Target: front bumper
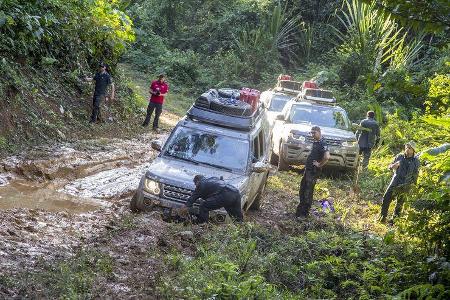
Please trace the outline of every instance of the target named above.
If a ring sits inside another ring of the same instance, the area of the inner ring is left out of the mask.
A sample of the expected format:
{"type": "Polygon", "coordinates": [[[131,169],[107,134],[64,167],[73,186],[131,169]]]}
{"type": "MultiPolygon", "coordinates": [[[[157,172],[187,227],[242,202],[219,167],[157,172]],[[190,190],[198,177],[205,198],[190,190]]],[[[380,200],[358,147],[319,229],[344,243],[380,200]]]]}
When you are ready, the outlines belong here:
{"type": "MultiPolygon", "coordinates": [[[[160,207],[164,210],[168,210],[171,211],[172,209],[184,207],[188,197],[191,195],[187,194],[193,192],[186,189],[176,188],[180,191],[176,192],[174,190],[174,186],[166,186],[163,184],[160,194],[156,195],[146,192],[141,184],[136,192],[136,197],[144,203],[144,206],[148,208],[156,207],[160,207]]],[[[210,219],[217,222],[222,223],[228,221],[228,216],[227,212],[223,208],[218,210],[210,211],[210,219]]],[[[195,203],[193,210],[198,212],[199,203],[195,203]]]]}
{"type": "MultiPolygon", "coordinates": [[[[331,167],[349,169],[356,169],[359,155],[359,148],[357,145],[353,147],[349,147],[329,145],[330,158],[325,166],[325,168],[331,167]]],[[[281,144],[280,154],[287,163],[291,165],[304,165],[309,154],[310,154],[312,147],[311,143],[296,141],[289,141],[281,144]]]]}

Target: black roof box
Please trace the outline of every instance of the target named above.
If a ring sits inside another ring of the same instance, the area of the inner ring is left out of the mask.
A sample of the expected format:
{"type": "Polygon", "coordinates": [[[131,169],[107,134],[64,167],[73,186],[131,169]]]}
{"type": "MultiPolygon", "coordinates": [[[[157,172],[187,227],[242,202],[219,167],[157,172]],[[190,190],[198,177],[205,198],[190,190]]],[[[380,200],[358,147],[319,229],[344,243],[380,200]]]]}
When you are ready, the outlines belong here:
{"type": "Polygon", "coordinates": [[[222,113],[221,112],[205,108],[206,107],[200,107],[194,104],[187,112],[187,116],[192,119],[225,127],[240,130],[247,131],[251,130],[259,119],[262,113],[262,109],[260,106],[251,116],[244,116],[230,115],[222,113]]]}

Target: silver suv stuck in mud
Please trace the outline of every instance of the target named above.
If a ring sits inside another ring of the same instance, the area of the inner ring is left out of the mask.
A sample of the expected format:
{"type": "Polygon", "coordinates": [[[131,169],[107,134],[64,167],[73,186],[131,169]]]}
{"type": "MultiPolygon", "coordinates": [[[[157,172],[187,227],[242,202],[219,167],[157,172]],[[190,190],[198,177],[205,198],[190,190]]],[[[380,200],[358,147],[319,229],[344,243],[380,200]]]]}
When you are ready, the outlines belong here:
{"type": "MultiPolygon", "coordinates": [[[[207,102],[213,102],[217,104],[218,99],[203,98],[198,99],[195,104],[191,107],[184,118],[178,122],[163,146],[158,142],[152,142],[152,148],[161,151],[141,180],[138,188],[131,202],[131,209],[135,211],[144,210],[157,206],[169,210],[183,206],[195,188],[193,181],[193,177],[198,174],[208,177],[217,177],[234,186],[240,191],[243,209],[258,209],[260,205],[260,199],[265,187],[269,171],[268,164],[269,126],[262,107],[257,108],[251,115],[244,116],[240,115],[237,108],[235,114],[232,109],[225,113],[223,107],[219,109],[211,108],[207,102]]],[[[218,210],[210,213],[210,217],[219,222],[225,221],[226,215],[225,210],[218,210]]],[[[225,105],[230,101],[221,101],[225,105]]]]}
{"type": "Polygon", "coordinates": [[[351,124],[344,109],[338,106],[299,99],[289,100],[281,114],[278,116],[272,131],[271,147],[272,151],[270,161],[273,164],[278,165],[278,170],[284,170],[288,169],[289,165],[300,165],[305,164],[307,158],[312,148],[313,139],[309,134],[312,126],[316,125],[320,127],[322,132],[322,136],[329,147],[330,157],[326,167],[333,167],[345,169],[356,169],[359,152],[359,147],[355,135],[351,130],[351,124]]]}

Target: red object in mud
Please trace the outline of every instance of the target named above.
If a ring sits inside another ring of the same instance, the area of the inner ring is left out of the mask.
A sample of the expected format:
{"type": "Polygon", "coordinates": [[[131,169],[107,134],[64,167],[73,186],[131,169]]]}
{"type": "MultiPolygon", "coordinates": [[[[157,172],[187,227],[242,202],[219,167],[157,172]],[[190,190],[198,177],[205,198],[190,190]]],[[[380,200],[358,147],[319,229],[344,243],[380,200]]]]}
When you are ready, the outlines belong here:
{"type": "Polygon", "coordinates": [[[318,89],[318,87],[316,83],[312,81],[304,81],[302,87],[303,88],[307,88],[318,89]]]}
{"type": "Polygon", "coordinates": [[[279,82],[281,80],[286,80],[290,81],[292,80],[292,76],[288,75],[280,74],[278,77],[279,82]]]}
{"type": "Polygon", "coordinates": [[[240,100],[245,102],[251,105],[252,107],[252,111],[256,111],[256,108],[257,110],[259,104],[259,100],[261,92],[258,90],[246,88],[242,88],[240,92],[240,100]]]}

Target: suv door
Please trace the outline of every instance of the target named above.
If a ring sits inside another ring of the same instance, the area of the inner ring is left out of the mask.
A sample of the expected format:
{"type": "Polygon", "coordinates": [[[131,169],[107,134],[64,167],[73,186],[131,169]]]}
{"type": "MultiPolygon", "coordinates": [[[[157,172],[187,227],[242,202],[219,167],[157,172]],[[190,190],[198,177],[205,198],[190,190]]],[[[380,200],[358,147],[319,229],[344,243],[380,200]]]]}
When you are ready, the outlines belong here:
{"type": "MultiPolygon", "coordinates": [[[[267,163],[267,153],[268,151],[267,142],[266,128],[262,127],[259,131],[256,132],[252,139],[252,164],[258,162],[267,163]]],[[[267,172],[258,173],[251,171],[249,182],[249,201],[247,209],[253,200],[254,200],[262,186],[264,185],[267,178],[267,172]]]]}

